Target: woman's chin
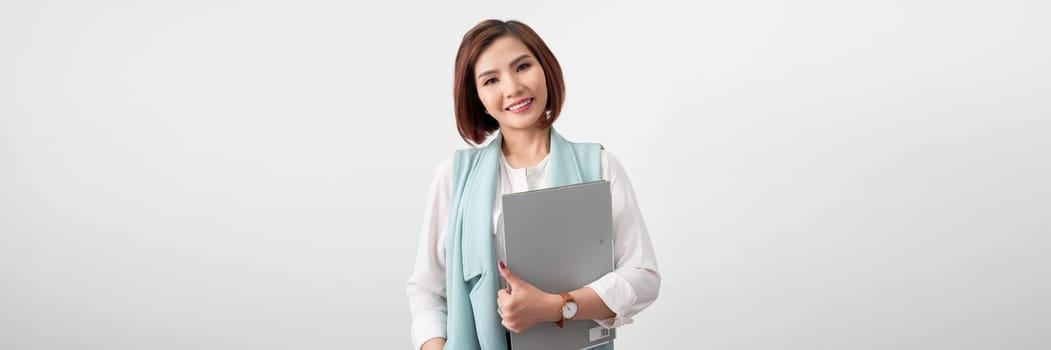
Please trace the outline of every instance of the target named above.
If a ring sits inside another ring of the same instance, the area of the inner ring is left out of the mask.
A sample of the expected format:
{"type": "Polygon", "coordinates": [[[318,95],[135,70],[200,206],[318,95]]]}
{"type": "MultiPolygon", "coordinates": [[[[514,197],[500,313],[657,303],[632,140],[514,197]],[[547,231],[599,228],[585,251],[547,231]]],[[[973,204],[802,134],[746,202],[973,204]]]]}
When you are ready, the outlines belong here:
{"type": "Polygon", "coordinates": [[[503,130],[519,130],[534,129],[538,128],[540,124],[540,120],[538,116],[522,116],[520,117],[512,117],[500,124],[500,128],[503,130]]]}

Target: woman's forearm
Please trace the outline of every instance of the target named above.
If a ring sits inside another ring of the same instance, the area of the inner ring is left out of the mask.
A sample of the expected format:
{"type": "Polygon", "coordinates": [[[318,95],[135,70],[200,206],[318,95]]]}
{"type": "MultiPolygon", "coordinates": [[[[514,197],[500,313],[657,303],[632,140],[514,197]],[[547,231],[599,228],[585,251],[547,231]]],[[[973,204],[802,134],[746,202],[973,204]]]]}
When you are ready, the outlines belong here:
{"type": "Polygon", "coordinates": [[[584,287],[570,292],[578,306],[578,313],[572,318],[578,320],[587,319],[601,320],[616,316],[616,315],[602,300],[594,290],[589,287],[584,287]]]}

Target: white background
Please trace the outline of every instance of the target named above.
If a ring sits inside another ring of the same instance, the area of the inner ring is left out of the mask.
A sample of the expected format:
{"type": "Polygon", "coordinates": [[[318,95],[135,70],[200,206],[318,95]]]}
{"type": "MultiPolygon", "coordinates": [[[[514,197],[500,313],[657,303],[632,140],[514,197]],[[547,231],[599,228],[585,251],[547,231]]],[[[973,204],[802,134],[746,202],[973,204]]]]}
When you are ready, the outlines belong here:
{"type": "Polygon", "coordinates": [[[426,193],[437,164],[462,143],[455,132],[451,96],[453,57],[463,33],[483,18],[521,19],[543,36],[563,64],[568,93],[559,129],[569,140],[600,142],[622,160],[635,185],[664,276],[660,299],[621,331],[617,349],[1048,349],[1051,343],[1051,66],[1051,8],[1046,1],[813,1],[626,2],[492,1],[359,3],[352,1],[8,1],[0,3],[0,349],[409,349],[409,311],[404,289],[414,258],[426,193]]]}

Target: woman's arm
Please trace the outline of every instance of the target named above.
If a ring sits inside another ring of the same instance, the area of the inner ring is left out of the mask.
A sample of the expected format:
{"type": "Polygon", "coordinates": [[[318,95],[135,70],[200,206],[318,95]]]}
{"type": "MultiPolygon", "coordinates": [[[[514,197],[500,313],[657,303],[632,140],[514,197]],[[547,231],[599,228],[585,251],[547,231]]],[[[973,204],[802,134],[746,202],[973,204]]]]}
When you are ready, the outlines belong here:
{"type": "Polygon", "coordinates": [[[432,338],[428,340],[422,345],[421,350],[443,350],[445,345],[445,338],[441,337],[435,337],[437,338],[432,338]]]}
{"type": "Polygon", "coordinates": [[[587,285],[615,315],[608,318],[595,320],[601,325],[608,328],[613,328],[632,323],[632,317],[651,305],[658,297],[661,280],[652,243],[630,180],[619,159],[607,151],[603,151],[602,163],[604,179],[610,182],[613,209],[614,271],[587,285]]]}
{"type": "MultiPolygon", "coordinates": [[[[520,333],[542,322],[555,322],[561,320],[562,316],[561,311],[564,301],[562,297],[558,294],[547,293],[520,279],[508,268],[501,261],[498,265],[501,274],[508,283],[509,287],[498,292],[498,306],[503,319],[503,325],[509,330],[516,333],[520,333]]],[[[596,292],[589,287],[584,287],[570,292],[578,306],[578,310],[573,319],[606,319],[616,316],[614,312],[608,308],[596,292]]]]}
{"type": "MultiPolygon", "coordinates": [[[[608,329],[632,323],[631,317],[652,304],[659,292],[660,278],[653,249],[632,188],[624,170],[616,158],[604,151],[602,162],[604,178],[611,182],[611,193],[613,201],[614,271],[587,285],[570,292],[579,307],[575,319],[592,319],[608,329]]],[[[497,292],[505,327],[515,332],[524,331],[541,322],[554,322],[560,319],[563,300],[559,294],[547,293],[518,278],[508,269],[502,266],[500,270],[511,289],[497,292]]]]}
{"type": "MultiPolygon", "coordinates": [[[[578,310],[574,319],[586,319],[601,320],[617,316],[602,300],[594,290],[589,287],[584,287],[570,292],[578,306],[578,310]]],[[[562,304],[562,300],[560,296],[556,295],[558,298],[558,308],[560,309],[562,304]]]]}
{"type": "Polygon", "coordinates": [[[413,271],[407,282],[407,291],[412,319],[411,332],[413,342],[416,349],[424,348],[424,343],[434,343],[434,339],[440,338],[442,344],[446,335],[446,325],[447,311],[445,289],[445,251],[444,240],[451,180],[452,158],[450,157],[438,167],[427,199],[423,223],[417,248],[416,260],[413,271]]]}

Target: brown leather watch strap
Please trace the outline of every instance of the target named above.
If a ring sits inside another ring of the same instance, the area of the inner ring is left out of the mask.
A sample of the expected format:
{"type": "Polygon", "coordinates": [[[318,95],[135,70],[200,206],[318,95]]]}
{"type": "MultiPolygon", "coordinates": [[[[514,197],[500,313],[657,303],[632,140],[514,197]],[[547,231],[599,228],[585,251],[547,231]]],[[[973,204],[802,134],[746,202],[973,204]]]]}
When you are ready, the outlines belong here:
{"type": "Polygon", "coordinates": [[[558,311],[560,319],[554,323],[560,328],[564,328],[564,324],[565,320],[563,312],[566,304],[570,302],[575,302],[573,296],[567,292],[563,292],[559,294],[563,298],[563,302],[558,311]]]}

